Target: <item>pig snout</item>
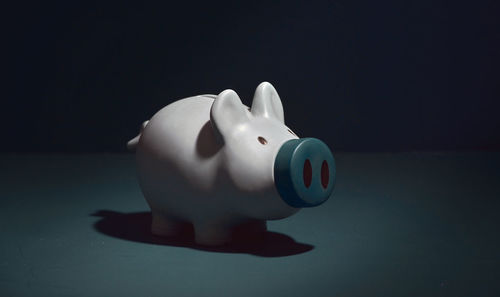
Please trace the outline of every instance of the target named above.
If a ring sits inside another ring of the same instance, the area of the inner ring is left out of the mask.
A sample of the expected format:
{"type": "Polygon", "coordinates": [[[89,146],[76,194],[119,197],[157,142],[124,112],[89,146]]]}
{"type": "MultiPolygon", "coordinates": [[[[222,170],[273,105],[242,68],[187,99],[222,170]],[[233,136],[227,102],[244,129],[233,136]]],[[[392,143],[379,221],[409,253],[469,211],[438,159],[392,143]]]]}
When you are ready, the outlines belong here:
{"type": "Polygon", "coordinates": [[[336,170],[334,157],[326,144],[320,140],[315,138],[302,138],[300,139],[292,139],[285,142],[280,148],[274,162],[274,179],[275,185],[282,199],[289,205],[296,208],[311,207],[319,205],[328,200],[334,188],[336,170]]]}

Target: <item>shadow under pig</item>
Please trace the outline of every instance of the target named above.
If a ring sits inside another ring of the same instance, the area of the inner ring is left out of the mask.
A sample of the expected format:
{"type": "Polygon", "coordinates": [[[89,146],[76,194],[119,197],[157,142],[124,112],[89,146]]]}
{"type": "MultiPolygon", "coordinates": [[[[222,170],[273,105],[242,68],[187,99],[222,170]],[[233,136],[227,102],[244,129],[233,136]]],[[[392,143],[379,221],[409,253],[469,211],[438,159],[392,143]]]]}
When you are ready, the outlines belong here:
{"type": "Polygon", "coordinates": [[[212,247],[202,246],[195,243],[192,225],[186,224],[184,229],[179,235],[172,237],[160,237],[152,235],[150,230],[151,222],[151,212],[145,212],[123,213],[106,210],[99,210],[91,215],[100,218],[94,225],[95,230],[109,236],[126,240],[151,244],[190,248],[204,251],[224,253],[244,253],[264,257],[279,257],[295,255],[307,252],[313,249],[313,245],[303,243],[299,243],[289,236],[277,232],[267,231],[263,233],[257,234],[252,233],[245,230],[237,230],[233,235],[233,240],[228,244],[222,246],[212,247]]]}

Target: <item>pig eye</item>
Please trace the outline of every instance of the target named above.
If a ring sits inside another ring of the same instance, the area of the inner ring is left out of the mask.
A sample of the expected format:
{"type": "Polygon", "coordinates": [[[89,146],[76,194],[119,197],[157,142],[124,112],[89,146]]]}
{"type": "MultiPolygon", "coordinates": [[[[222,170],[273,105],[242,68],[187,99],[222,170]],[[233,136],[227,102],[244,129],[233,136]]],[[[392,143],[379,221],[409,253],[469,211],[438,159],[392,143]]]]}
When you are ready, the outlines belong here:
{"type": "Polygon", "coordinates": [[[267,143],[267,141],[264,137],[260,136],[257,138],[259,142],[263,145],[266,145],[267,143]]]}
{"type": "Polygon", "coordinates": [[[288,128],[288,132],[297,137],[298,137],[294,132],[289,129],[288,128]]]}

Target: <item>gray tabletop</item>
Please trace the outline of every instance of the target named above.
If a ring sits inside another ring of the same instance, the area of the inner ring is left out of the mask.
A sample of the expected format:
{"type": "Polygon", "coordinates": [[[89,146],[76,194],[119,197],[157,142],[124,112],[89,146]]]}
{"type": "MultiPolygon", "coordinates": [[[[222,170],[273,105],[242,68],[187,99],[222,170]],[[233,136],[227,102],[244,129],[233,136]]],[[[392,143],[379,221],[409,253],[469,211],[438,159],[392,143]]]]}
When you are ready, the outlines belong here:
{"type": "Polygon", "coordinates": [[[182,237],[169,239],[154,238],[148,232],[150,216],[137,182],[133,155],[106,154],[84,155],[4,155],[0,157],[0,296],[311,296],[496,296],[500,295],[498,238],[500,193],[500,153],[433,153],[357,154],[337,153],[337,186],[331,199],[317,208],[305,209],[287,219],[269,222],[269,231],[263,239],[252,242],[237,242],[224,248],[205,248],[194,245],[188,229],[182,237]]]}

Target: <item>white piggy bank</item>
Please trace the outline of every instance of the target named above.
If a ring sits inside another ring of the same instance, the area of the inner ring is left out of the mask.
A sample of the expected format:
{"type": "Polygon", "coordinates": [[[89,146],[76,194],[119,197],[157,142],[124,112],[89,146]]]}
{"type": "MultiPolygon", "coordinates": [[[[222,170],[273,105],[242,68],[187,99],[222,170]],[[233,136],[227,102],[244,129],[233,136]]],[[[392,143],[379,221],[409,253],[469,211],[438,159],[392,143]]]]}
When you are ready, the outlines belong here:
{"type": "Polygon", "coordinates": [[[217,95],[203,95],[186,98],[169,104],[144,123],[140,134],[128,142],[128,148],[136,151],[139,181],[143,193],[152,211],[152,233],[161,236],[171,236],[179,232],[181,225],[187,222],[193,225],[197,244],[217,245],[229,242],[235,228],[243,224],[253,226],[256,231],[266,231],[266,220],[280,219],[290,216],[303,207],[317,206],[327,200],[333,191],[335,179],[335,161],[326,144],[314,138],[299,138],[285,125],[283,107],[279,96],[271,83],[263,82],[257,87],[251,107],[244,106],[234,90],[226,90],[217,95]]]}

